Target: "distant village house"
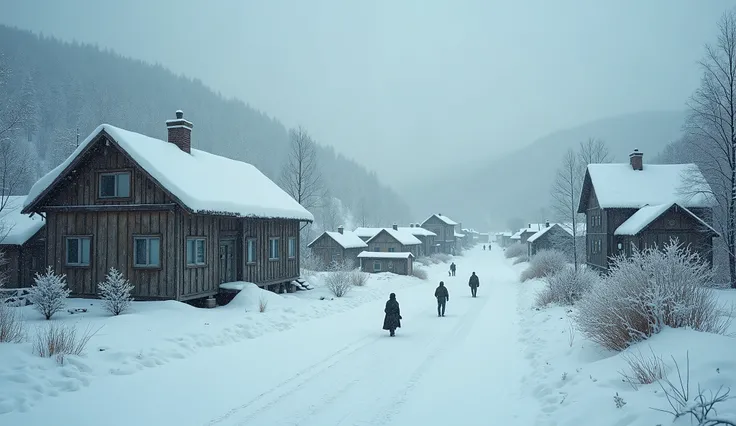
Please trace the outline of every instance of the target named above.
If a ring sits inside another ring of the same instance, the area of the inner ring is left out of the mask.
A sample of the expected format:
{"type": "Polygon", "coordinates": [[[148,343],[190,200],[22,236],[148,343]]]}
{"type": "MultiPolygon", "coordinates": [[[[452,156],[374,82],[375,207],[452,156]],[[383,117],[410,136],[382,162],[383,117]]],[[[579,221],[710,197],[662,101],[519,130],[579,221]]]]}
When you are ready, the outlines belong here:
{"type": "Polygon", "coordinates": [[[359,264],[358,254],[367,249],[368,244],[364,241],[354,232],[345,230],[341,225],[336,232],[328,231],[324,232],[307,245],[313,256],[316,256],[325,267],[335,264],[342,263],[351,264],[357,267],[359,264]]]}

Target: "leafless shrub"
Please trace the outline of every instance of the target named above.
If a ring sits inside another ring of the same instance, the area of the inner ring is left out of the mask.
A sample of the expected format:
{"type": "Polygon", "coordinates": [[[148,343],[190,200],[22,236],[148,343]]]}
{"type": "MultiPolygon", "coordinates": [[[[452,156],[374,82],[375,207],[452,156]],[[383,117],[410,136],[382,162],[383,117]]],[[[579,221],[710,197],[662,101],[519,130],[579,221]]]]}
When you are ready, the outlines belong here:
{"type": "Polygon", "coordinates": [[[426,270],[415,265],[414,266],[412,272],[413,276],[422,280],[427,280],[428,278],[428,274],[426,270]]]}
{"type": "Polygon", "coordinates": [[[434,263],[431,258],[425,256],[417,258],[414,262],[415,264],[419,264],[425,266],[429,266],[433,264],[434,263]]]}
{"type": "Polygon", "coordinates": [[[730,318],[720,315],[721,308],[714,293],[707,287],[712,279],[712,268],[687,248],[683,248],[674,240],[661,249],[655,248],[634,252],[631,258],[620,258],[616,259],[605,282],[597,285],[579,301],[576,318],[577,326],[589,339],[609,349],[622,350],[659,332],[666,326],[674,328],[687,327],[700,331],[724,334],[730,324],[730,318]]]}
{"type": "Polygon", "coordinates": [[[447,263],[451,262],[452,258],[449,254],[443,253],[435,253],[430,256],[430,257],[434,262],[435,263],[447,263]]]}
{"type": "Polygon", "coordinates": [[[64,355],[81,355],[90,339],[95,335],[98,330],[93,331],[88,328],[79,336],[76,326],[53,323],[46,326],[40,326],[37,330],[36,336],[33,342],[33,352],[42,357],[46,357],[57,356],[57,360],[63,360],[64,355]]]}
{"type": "Polygon", "coordinates": [[[25,337],[24,326],[21,315],[17,309],[7,306],[0,300],[0,343],[19,343],[23,341],[25,337]]]}
{"type": "Polygon", "coordinates": [[[519,243],[514,243],[506,248],[503,255],[507,258],[515,258],[521,256],[527,256],[528,249],[526,245],[519,243]]]}
{"type": "Polygon", "coordinates": [[[352,269],[349,274],[349,279],[352,286],[362,287],[366,284],[369,278],[369,274],[361,271],[358,269],[352,269]]]}
{"type": "Polygon", "coordinates": [[[601,280],[598,274],[586,268],[578,268],[576,271],[573,267],[567,266],[559,272],[551,276],[547,277],[547,284],[545,288],[538,293],[536,301],[537,305],[541,307],[552,303],[556,303],[562,305],[572,305],[577,301],[597,283],[601,280]]]}
{"type": "Polygon", "coordinates": [[[268,300],[262,294],[259,298],[259,306],[258,304],[259,311],[260,313],[264,313],[267,309],[268,304],[268,300]]]}
{"type": "Polygon", "coordinates": [[[531,258],[528,268],[521,273],[521,281],[525,281],[538,278],[545,278],[565,269],[567,265],[567,260],[565,255],[563,252],[555,250],[541,250],[531,258]]]}
{"type": "Polygon", "coordinates": [[[575,328],[573,323],[568,317],[568,339],[569,347],[572,347],[574,343],[576,334],[575,328]]]}
{"type": "Polygon", "coordinates": [[[697,393],[694,397],[690,394],[690,379],[689,354],[688,352],[686,370],[684,379],[677,361],[673,358],[678,378],[678,384],[674,383],[666,377],[657,381],[663,391],[671,409],[665,409],[651,408],[658,411],[670,414],[676,419],[689,416],[699,426],[715,426],[719,425],[736,426],[736,420],[719,417],[715,406],[732,398],[730,394],[730,388],[720,387],[716,392],[708,391],[708,395],[698,384],[697,393]]]}
{"type": "Polygon", "coordinates": [[[529,257],[525,254],[515,258],[513,262],[512,262],[514,265],[522,263],[527,262],[529,261],[529,257]]]}
{"type": "Polygon", "coordinates": [[[666,366],[662,359],[654,353],[650,347],[651,355],[643,355],[641,351],[624,353],[622,356],[627,363],[630,371],[620,371],[619,373],[625,382],[632,386],[634,390],[638,390],[638,385],[649,384],[653,383],[666,377],[666,366]]]}
{"type": "Polygon", "coordinates": [[[325,279],[325,285],[330,292],[336,297],[342,297],[352,289],[353,285],[351,278],[351,272],[339,270],[327,273],[325,279]]]}

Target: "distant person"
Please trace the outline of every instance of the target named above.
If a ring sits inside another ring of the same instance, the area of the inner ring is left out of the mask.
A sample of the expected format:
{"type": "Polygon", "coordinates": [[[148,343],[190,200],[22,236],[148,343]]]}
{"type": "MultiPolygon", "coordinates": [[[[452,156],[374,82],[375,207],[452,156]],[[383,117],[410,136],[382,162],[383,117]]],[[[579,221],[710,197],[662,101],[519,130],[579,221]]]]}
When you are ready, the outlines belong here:
{"type": "Polygon", "coordinates": [[[437,306],[438,313],[438,317],[445,317],[445,312],[446,302],[449,301],[449,293],[443,282],[441,281],[438,287],[435,292],[435,297],[437,298],[438,308],[437,306]]]}
{"type": "Polygon", "coordinates": [[[483,245],[483,249],[485,252],[486,247],[487,246],[483,245]]]}
{"type": "Polygon", "coordinates": [[[488,251],[491,251],[491,244],[488,244],[488,251]]]}
{"type": "Polygon", "coordinates": [[[469,285],[471,289],[471,294],[474,299],[477,295],[477,289],[479,286],[479,279],[475,272],[472,272],[472,274],[469,280],[469,285]]]}
{"type": "Polygon", "coordinates": [[[455,276],[456,274],[456,266],[453,261],[450,266],[451,276],[455,276]]]}
{"type": "Polygon", "coordinates": [[[385,310],[384,309],[385,315],[383,329],[390,331],[390,335],[391,337],[395,336],[395,330],[401,327],[400,321],[402,318],[400,314],[400,310],[399,303],[397,302],[395,293],[391,293],[389,299],[386,303],[385,310]]]}

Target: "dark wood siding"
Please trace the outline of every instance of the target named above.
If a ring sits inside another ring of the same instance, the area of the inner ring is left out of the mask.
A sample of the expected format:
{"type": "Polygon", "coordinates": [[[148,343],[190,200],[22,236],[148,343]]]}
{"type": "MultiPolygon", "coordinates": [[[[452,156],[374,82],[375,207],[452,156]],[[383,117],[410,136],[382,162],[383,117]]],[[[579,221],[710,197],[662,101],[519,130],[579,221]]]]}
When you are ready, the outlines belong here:
{"type": "Polygon", "coordinates": [[[325,233],[316,240],[314,242],[310,248],[312,254],[318,258],[322,266],[326,268],[331,264],[333,260],[341,262],[351,262],[355,267],[359,267],[359,261],[357,255],[361,252],[368,249],[366,248],[357,248],[345,249],[325,233]]]}
{"type": "Polygon", "coordinates": [[[247,265],[247,256],[243,255],[241,259],[243,266],[243,279],[261,286],[287,282],[299,277],[299,221],[292,220],[241,219],[243,253],[245,253],[247,239],[256,239],[256,263],[247,265]],[[269,238],[279,238],[279,260],[269,260],[269,238]],[[288,238],[295,238],[296,249],[295,258],[288,259],[288,238]]]}
{"type": "Polygon", "coordinates": [[[419,245],[413,245],[409,246],[401,244],[401,242],[397,240],[383,229],[373,238],[369,241],[367,250],[372,251],[389,252],[392,248],[394,252],[411,252],[416,256],[418,253],[419,245]]]}
{"type": "Polygon", "coordinates": [[[381,264],[381,271],[375,271],[378,272],[390,272],[401,275],[411,275],[413,268],[413,258],[405,259],[392,259],[370,258],[361,258],[361,270],[365,272],[374,273],[374,263],[377,262],[381,264]]]}
{"type": "Polygon", "coordinates": [[[435,244],[439,244],[440,251],[447,254],[454,252],[455,242],[456,240],[454,232],[454,226],[445,224],[446,223],[435,216],[432,216],[423,223],[421,227],[430,231],[436,234],[435,240],[435,244]]]}

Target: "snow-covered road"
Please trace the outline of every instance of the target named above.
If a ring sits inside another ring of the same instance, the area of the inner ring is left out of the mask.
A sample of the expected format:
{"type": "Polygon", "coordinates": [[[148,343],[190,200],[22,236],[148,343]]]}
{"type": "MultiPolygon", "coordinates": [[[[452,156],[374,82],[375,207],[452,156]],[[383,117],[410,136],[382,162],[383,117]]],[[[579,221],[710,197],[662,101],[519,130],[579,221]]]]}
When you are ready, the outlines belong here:
{"type": "Polygon", "coordinates": [[[211,426],[258,425],[320,425],[479,425],[498,424],[533,425],[536,403],[522,394],[521,379],[531,371],[518,338],[517,275],[496,247],[491,253],[478,247],[457,258],[458,276],[431,276],[425,285],[394,289],[402,308],[403,326],[392,339],[381,328],[385,300],[368,303],[354,310],[309,322],[285,331],[227,346],[208,349],[186,359],[131,376],[102,378],[84,389],[45,400],[25,413],[14,413],[6,417],[10,424],[106,425],[211,426]],[[446,316],[438,319],[433,292],[441,278],[451,291],[446,316]],[[476,271],[481,281],[478,298],[471,299],[467,281],[471,271],[476,271]]]}

